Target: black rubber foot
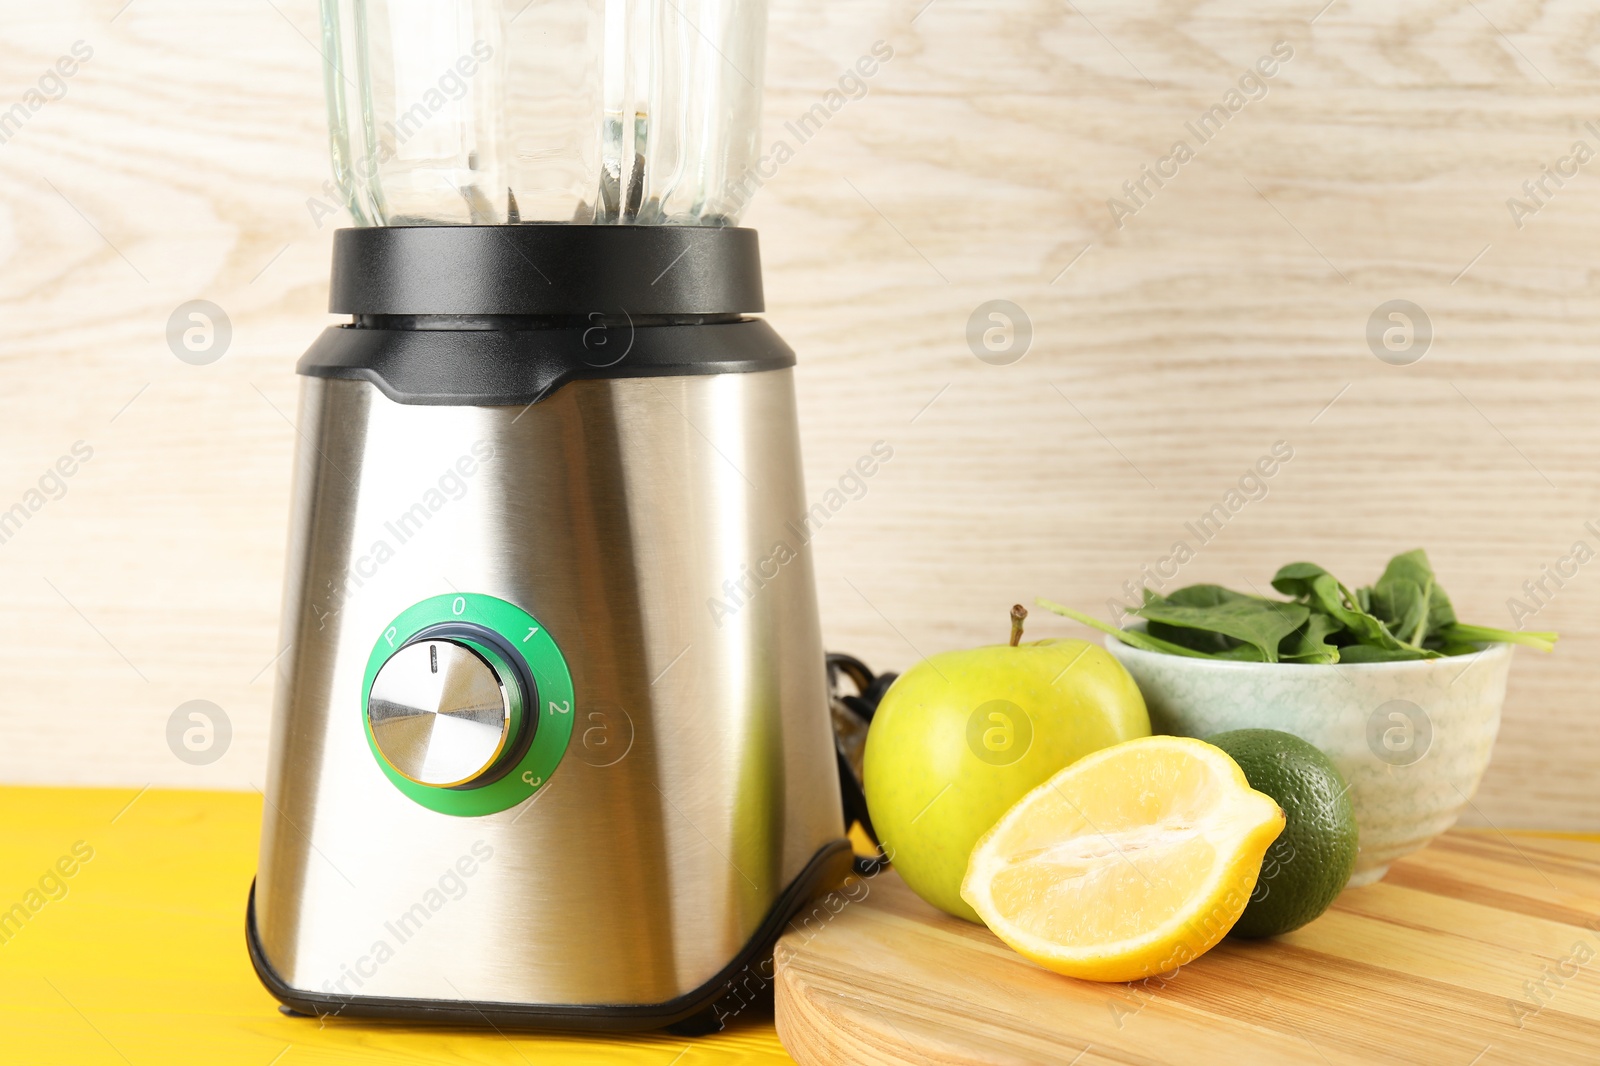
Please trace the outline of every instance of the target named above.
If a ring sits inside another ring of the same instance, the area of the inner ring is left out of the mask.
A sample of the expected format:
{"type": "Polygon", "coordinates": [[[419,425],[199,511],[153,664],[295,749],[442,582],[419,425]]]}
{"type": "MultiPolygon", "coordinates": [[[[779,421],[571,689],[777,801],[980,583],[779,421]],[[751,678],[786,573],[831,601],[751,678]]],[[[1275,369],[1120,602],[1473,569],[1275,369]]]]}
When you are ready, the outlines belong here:
{"type": "Polygon", "coordinates": [[[723,1023],[716,1008],[713,1007],[666,1027],[665,1031],[675,1035],[690,1037],[701,1037],[720,1031],[723,1027],[723,1023]]]}

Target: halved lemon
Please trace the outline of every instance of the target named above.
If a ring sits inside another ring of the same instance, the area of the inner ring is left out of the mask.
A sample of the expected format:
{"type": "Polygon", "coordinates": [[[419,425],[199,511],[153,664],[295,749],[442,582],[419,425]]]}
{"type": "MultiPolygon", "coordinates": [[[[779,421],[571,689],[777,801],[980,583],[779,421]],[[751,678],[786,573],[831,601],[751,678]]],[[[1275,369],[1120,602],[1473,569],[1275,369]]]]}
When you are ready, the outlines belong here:
{"type": "Polygon", "coordinates": [[[1065,975],[1099,981],[1130,981],[1169,972],[1197,958],[1217,943],[1240,916],[1253,890],[1265,851],[1284,827],[1284,814],[1272,798],[1251,788],[1239,766],[1223,750],[1195,739],[1153,735],[1099,750],[1068,766],[1018,801],[973,848],[961,895],[1003,941],[1037,964],[1065,975]]]}

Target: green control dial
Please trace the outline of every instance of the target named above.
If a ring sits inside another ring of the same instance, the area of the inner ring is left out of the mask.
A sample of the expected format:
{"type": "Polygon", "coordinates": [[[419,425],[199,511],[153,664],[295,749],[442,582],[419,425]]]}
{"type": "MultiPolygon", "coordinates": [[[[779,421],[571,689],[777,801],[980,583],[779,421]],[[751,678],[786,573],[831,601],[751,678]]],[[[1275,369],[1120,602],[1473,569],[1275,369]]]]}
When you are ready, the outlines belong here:
{"type": "Polygon", "coordinates": [[[403,794],[431,810],[455,816],[481,816],[505,810],[527,799],[548,781],[570,741],[574,703],[571,677],[559,647],[536,619],[510,602],[479,594],[449,594],[419,602],[395,619],[375,644],[365,672],[362,700],[364,731],[380,769],[403,794]]]}

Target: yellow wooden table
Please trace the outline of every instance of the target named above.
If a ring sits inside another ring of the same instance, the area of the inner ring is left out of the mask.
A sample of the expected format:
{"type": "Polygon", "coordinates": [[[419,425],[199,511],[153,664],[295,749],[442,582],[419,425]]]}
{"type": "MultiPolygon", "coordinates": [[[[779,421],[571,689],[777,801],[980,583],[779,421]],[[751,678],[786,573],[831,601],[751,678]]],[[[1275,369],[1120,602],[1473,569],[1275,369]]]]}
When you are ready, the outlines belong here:
{"type": "Polygon", "coordinates": [[[242,915],[257,859],[261,799],[254,793],[0,787],[0,1063],[136,1066],[169,1066],[191,1062],[214,1066],[308,1066],[312,1064],[399,1063],[544,1064],[629,1063],[677,1066],[717,1063],[790,1063],[767,1017],[741,1020],[722,1034],[695,1039],[654,1035],[629,1038],[537,1035],[284,1017],[257,981],[245,952],[242,915]]]}

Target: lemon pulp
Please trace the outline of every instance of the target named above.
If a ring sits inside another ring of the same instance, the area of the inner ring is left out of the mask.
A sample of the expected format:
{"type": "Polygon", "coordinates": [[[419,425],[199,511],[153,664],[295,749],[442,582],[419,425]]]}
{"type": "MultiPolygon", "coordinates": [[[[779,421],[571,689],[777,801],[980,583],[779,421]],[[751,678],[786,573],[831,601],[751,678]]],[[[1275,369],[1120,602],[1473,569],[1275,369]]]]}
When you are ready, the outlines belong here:
{"type": "Polygon", "coordinates": [[[1160,736],[1136,739],[1096,752],[1067,767],[1019,800],[974,847],[961,894],[1000,938],[1041,966],[1072,976],[1105,981],[1128,981],[1167,972],[1201,955],[1224,936],[1247,904],[1265,851],[1284,826],[1284,814],[1273,799],[1251,789],[1242,771],[1224,751],[1196,739],[1160,736]]]}

